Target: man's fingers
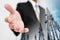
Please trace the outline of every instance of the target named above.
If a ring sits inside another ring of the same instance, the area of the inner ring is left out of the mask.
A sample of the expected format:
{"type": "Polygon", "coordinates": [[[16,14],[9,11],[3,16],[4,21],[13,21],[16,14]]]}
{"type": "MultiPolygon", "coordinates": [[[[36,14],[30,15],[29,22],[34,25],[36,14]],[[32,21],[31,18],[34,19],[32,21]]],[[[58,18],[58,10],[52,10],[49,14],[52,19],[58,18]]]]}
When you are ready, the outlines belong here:
{"type": "Polygon", "coordinates": [[[27,28],[23,28],[25,29],[21,30],[18,28],[19,29],[14,29],[15,32],[25,33],[29,32],[29,29],[27,28]]]}
{"type": "Polygon", "coordinates": [[[9,23],[13,22],[11,21],[13,20],[9,17],[5,18],[5,21],[9,23]]]}
{"type": "Polygon", "coordinates": [[[14,25],[11,23],[10,22],[9,27],[10,29],[14,29],[14,25]]]}
{"type": "Polygon", "coordinates": [[[30,32],[29,31],[29,29],[27,28],[22,29],[24,30],[19,30],[19,32],[24,33],[30,32]]]}
{"type": "Polygon", "coordinates": [[[15,10],[8,4],[5,4],[4,8],[5,6],[5,10],[6,8],[12,15],[15,10]]]}
{"type": "Polygon", "coordinates": [[[30,29],[26,28],[24,29],[24,33],[26,33],[30,31],[28,30],[30,29]]]}

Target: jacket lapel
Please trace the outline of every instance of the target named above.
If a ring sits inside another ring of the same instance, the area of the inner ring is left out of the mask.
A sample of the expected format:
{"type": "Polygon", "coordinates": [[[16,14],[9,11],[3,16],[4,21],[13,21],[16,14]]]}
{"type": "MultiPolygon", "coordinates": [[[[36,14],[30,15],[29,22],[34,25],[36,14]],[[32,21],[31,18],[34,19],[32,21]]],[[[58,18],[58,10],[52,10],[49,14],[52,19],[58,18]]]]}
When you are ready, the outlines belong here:
{"type": "Polygon", "coordinates": [[[29,7],[28,7],[30,12],[30,14],[29,12],[31,19],[32,17],[35,21],[39,21],[38,20],[35,13],[34,9],[31,3],[28,1],[27,3],[29,7]]]}

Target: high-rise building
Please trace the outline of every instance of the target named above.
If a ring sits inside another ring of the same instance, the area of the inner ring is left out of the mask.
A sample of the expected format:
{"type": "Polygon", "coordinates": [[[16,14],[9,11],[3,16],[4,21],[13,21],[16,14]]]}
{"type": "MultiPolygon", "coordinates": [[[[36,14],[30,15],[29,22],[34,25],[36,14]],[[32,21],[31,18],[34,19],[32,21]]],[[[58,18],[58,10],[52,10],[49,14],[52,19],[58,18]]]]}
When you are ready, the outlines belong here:
{"type": "Polygon", "coordinates": [[[60,28],[58,24],[54,19],[52,15],[48,9],[47,10],[47,28],[48,32],[49,40],[60,40],[60,28]]]}

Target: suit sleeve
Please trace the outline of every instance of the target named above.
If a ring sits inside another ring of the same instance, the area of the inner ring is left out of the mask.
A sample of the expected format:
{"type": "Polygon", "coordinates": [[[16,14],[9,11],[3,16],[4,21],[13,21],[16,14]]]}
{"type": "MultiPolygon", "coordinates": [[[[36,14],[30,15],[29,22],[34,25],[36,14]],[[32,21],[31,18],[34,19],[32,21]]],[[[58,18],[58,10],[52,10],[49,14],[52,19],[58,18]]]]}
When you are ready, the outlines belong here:
{"type": "MultiPolygon", "coordinates": [[[[16,10],[20,13],[21,17],[22,16],[22,12],[20,4],[18,2],[16,10]]],[[[16,31],[12,30],[17,37],[20,33],[18,32],[14,32],[16,31]]]]}

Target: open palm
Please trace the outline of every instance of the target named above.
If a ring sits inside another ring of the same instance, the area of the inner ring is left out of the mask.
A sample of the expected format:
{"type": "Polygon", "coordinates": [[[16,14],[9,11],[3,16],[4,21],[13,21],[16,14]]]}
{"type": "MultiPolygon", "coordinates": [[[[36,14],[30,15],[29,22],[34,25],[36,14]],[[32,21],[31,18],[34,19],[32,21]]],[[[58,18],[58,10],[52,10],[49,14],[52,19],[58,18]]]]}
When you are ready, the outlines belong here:
{"type": "Polygon", "coordinates": [[[24,28],[24,24],[21,18],[21,16],[18,11],[13,9],[9,4],[5,4],[5,9],[9,11],[10,13],[9,17],[8,17],[4,20],[7,20],[5,21],[9,23],[9,27],[12,29],[14,29],[14,31],[24,33],[28,32],[30,30],[28,28],[24,28]]]}

